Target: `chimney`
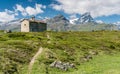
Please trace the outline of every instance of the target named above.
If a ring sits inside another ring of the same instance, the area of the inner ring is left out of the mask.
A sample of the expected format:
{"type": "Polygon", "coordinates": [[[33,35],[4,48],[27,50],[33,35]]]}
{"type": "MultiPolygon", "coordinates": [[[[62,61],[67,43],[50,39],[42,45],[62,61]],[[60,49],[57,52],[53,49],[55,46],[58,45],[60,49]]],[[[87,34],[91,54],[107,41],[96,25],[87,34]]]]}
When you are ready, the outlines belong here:
{"type": "Polygon", "coordinates": [[[32,16],[31,19],[33,21],[35,21],[35,16],[32,16]]]}

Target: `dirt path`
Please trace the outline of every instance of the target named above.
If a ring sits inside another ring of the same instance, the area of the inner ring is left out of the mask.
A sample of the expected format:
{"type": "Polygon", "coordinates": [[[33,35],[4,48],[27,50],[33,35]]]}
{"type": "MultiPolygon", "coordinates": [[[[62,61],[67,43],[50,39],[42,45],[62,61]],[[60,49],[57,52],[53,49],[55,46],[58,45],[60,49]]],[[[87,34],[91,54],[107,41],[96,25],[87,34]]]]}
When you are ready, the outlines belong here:
{"type": "Polygon", "coordinates": [[[31,71],[36,59],[37,59],[37,58],[42,52],[43,48],[41,46],[38,51],[35,55],[31,60],[28,67],[28,74],[31,74],[31,71]]]}
{"type": "Polygon", "coordinates": [[[47,42],[49,45],[51,42],[51,38],[49,34],[47,34],[48,41],[47,42]]]}

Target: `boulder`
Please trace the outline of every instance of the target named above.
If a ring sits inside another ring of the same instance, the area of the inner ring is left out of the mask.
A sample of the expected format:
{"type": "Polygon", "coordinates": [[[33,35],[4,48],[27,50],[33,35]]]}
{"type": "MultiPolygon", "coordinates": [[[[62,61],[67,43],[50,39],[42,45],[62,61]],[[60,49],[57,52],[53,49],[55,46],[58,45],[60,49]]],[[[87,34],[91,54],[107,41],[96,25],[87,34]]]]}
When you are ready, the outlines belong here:
{"type": "Polygon", "coordinates": [[[11,33],[13,31],[9,30],[5,30],[4,33],[11,33]]]}
{"type": "Polygon", "coordinates": [[[59,61],[55,61],[49,65],[51,66],[49,67],[53,67],[66,71],[70,68],[74,68],[76,66],[74,64],[70,64],[68,61],[67,63],[59,61]]]}
{"type": "Polygon", "coordinates": [[[93,55],[97,55],[99,53],[96,51],[89,51],[89,54],[93,55]]]}
{"type": "Polygon", "coordinates": [[[91,58],[92,60],[92,56],[88,54],[88,55],[83,56],[85,57],[81,57],[81,61],[84,62],[86,62],[90,60],[91,58]]]}

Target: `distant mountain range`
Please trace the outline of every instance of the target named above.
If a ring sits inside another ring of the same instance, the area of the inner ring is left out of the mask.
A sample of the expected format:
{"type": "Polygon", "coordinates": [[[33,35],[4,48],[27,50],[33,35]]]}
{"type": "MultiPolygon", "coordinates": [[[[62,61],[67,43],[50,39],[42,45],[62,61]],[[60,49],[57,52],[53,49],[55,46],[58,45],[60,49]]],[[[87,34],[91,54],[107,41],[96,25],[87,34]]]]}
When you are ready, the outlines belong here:
{"type": "Polygon", "coordinates": [[[100,30],[119,30],[118,26],[114,24],[99,23],[95,21],[92,17],[88,11],[86,14],[85,12],[82,16],[81,14],[81,17],[70,20],[66,19],[63,15],[58,15],[54,17],[49,19],[46,21],[48,25],[48,30],[61,31],[91,31],[95,30],[93,31],[100,30]]]}
{"type": "Polygon", "coordinates": [[[10,30],[15,31],[20,31],[20,23],[21,25],[20,21],[23,19],[19,19],[15,20],[8,22],[3,23],[2,21],[0,24],[0,30],[8,30],[6,29],[10,30]]]}
{"type": "MultiPolygon", "coordinates": [[[[99,23],[96,22],[92,17],[88,11],[87,13],[85,13],[78,18],[72,19],[73,20],[68,20],[67,18],[62,15],[58,15],[52,18],[46,19],[45,20],[46,24],[47,22],[47,28],[48,30],[57,31],[91,31],[96,30],[94,31],[99,30],[119,30],[120,28],[120,23],[118,24],[119,23],[114,24],[116,23],[113,24],[99,23]]],[[[23,19],[17,19],[19,20],[15,20],[8,22],[4,23],[0,22],[0,29],[2,30],[9,29],[15,31],[20,31],[20,21],[23,19]]]]}

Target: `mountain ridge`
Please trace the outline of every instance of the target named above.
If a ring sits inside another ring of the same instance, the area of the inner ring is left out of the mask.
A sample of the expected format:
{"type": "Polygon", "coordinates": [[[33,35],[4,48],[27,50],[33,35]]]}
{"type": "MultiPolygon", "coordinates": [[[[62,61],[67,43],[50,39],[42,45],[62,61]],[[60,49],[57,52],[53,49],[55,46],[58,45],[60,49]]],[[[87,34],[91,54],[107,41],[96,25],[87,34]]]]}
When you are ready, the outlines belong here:
{"type": "MultiPolygon", "coordinates": [[[[76,17],[74,21],[73,19],[72,21],[68,19],[62,15],[61,14],[57,15],[52,18],[47,19],[43,19],[47,24],[47,30],[50,31],[48,30],[53,31],[85,31],[100,30],[104,30],[102,29],[107,30],[111,30],[111,25],[111,24],[107,24],[103,22],[104,23],[99,23],[95,21],[89,12],[87,12],[83,14],[78,18],[76,20],[76,17]]],[[[4,30],[9,29],[15,31],[20,31],[20,21],[23,19],[16,19],[18,20],[14,20],[9,22],[3,23],[1,22],[0,30],[4,30]]],[[[113,26],[116,26],[116,28],[112,27],[114,31],[115,30],[119,30],[120,29],[118,25],[112,24],[113,26]]]]}
{"type": "Polygon", "coordinates": [[[79,17],[79,20],[78,18],[75,22],[74,20],[75,24],[79,24],[77,25],[81,24],[90,23],[91,22],[96,23],[92,17],[90,13],[91,12],[87,12],[83,14],[79,17]]]}

